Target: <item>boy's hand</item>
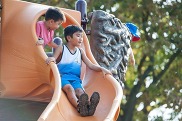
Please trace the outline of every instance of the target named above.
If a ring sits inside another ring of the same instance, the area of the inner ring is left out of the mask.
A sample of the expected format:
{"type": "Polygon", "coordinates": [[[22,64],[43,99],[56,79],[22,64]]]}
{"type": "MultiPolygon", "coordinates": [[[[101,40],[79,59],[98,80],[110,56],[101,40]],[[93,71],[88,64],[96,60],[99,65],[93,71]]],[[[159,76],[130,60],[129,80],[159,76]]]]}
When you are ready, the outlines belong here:
{"type": "Polygon", "coordinates": [[[43,45],[44,44],[44,40],[42,38],[38,38],[38,42],[37,40],[36,45],[43,45]]]}
{"type": "Polygon", "coordinates": [[[48,57],[46,60],[46,64],[50,64],[52,62],[56,63],[55,58],[53,57],[48,57]]]}

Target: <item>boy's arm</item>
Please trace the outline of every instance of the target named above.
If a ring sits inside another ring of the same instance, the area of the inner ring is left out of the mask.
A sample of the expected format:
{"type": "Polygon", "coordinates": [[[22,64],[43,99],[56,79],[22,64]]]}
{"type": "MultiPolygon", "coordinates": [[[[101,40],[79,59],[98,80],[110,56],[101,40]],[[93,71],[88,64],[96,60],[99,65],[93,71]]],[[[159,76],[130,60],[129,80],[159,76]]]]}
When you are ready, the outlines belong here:
{"type": "Polygon", "coordinates": [[[48,42],[48,46],[55,48],[56,48],[60,45],[58,45],[52,41],[49,43],[48,42]]]}
{"type": "Polygon", "coordinates": [[[129,56],[131,64],[134,66],[135,64],[135,60],[132,48],[130,46],[130,56],[129,54],[130,58],[129,56]]]}
{"type": "Polygon", "coordinates": [[[41,28],[38,22],[36,24],[36,34],[38,39],[37,40],[36,45],[43,45],[44,43],[44,42],[43,38],[40,38],[41,28]]]}
{"type": "Polygon", "coordinates": [[[110,71],[98,65],[92,63],[87,57],[85,53],[81,48],[80,51],[81,49],[82,58],[83,62],[92,70],[100,72],[102,71],[105,77],[106,74],[111,74],[112,75],[110,71]]]}
{"type": "Polygon", "coordinates": [[[63,46],[58,46],[56,49],[54,54],[53,57],[49,57],[46,59],[46,63],[49,64],[51,63],[49,62],[53,62],[56,63],[56,59],[58,58],[61,53],[62,55],[63,46]]]}
{"type": "Polygon", "coordinates": [[[40,26],[38,22],[36,24],[36,34],[39,39],[40,36],[40,26]]]}

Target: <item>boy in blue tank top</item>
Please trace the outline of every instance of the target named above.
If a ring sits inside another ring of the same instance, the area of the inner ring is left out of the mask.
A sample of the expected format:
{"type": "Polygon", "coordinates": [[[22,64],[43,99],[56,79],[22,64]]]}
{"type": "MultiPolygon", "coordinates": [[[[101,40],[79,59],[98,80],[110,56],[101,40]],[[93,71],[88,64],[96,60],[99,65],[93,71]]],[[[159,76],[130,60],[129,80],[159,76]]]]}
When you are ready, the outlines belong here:
{"type": "Polygon", "coordinates": [[[98,92],[94,92],[90,98],[90,102],[88,96],[85,92],[83,87],[82,86],[82,82],[80,78],[81,70],[81,62],[83,61],[86,65],[88,67],[92,70],[100,72],[103,72],[104,75],[112,73],[108,70],[104,68],[94,64],[88,59],[83,49],[77,47],[81,46],[81,44],[83,41],[83,30],[77,26],[73,25],[68,25],[64,30],[64,35],[67,42],[67,44],[62,46],[59,46],[56,50],[53,57],[48,57],[46,61],[48,65],[52,60],[53,62],[57,61],[57,66],[59,70],[62,82],[62,89],[66,94],[68,99],[73,106],[77,109],[81,116],[92,116],[95,112],[95,111],[100,99],[100,96],[98,92]]]}

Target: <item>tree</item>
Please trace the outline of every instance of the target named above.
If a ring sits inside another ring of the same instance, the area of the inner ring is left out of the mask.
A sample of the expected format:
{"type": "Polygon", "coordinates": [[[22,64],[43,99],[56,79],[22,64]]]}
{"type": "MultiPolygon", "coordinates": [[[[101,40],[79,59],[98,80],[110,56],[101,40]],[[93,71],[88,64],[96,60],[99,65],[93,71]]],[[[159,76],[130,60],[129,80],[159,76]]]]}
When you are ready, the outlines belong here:
{"type": "Polygon", "coordinates": [[[180,84],[182,79],[181,75],[182,73],[180,69],[181,65],[179,63],[181,59],[182,44],[179,42],[181,41],[180,28],[178,25],[182,25],[179,20],[181,11],[174,8],[175,7],[181,7],[181,5],[177,2],[168,3],[164,1],[156,2],[150,1],[144,0],[146,1],[133,1],[132,4],[127,4],[127,1],[122,1],[121,6],[126,11],[130,11],[130,15],[128,12],[124,12],[121,16],[125,16],[138,23],[140,29],[142,39],[140,40],[144,42],[136,43],[133,48],[136,52],[135,57],[137,60],[138,65],[136,66],[136,70],[134,76],[135,77],[131,76],[129,71],[127,77],[129,79],[126,83],[126,98],[125,103],[121,107],[123,110],[123,114],[121,117],[122,121],[141,120],[147,120],[149,112],[153,109],[162,105],[167,104],[167,107],[173,108],[176,112],[180,112],[181,106],[181,99],[178,99],[178,96],[181,96],[180,90],[181,88],[180,84]],[[144,107],[137,112],[137,108],[140,104],[144,107]],[[155,102],[155,105],[151,106],[151,102],[155,102]],[[177,110],[175,110],[175,106],[178,106],[177,110]],[[170,98],[172,95],[172,99],[170,98]]]}

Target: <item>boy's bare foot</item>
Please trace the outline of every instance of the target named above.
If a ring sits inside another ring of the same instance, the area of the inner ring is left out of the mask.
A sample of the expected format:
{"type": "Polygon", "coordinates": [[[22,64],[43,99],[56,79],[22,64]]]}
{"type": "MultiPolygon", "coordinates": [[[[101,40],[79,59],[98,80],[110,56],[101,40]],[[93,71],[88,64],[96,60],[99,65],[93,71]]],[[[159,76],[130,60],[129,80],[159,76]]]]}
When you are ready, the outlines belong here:
{"type": "Polygon", "coordinates": [[[91,97],[90,100],[89,110],[88,115],[90,116],[94,115],[96,108],[100,100],[100,96],[98,92],[94,92],[91,97]]]}
{"type": "Polygon", "coordinates": [[[80,96],[79,101],[77,108],[77,109],[80,114],[80,115],[84,117],[84,116],[88,116],[88,104],[89,106],[88,95],[85,93],[84,93],[80,96]]]}

